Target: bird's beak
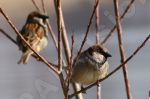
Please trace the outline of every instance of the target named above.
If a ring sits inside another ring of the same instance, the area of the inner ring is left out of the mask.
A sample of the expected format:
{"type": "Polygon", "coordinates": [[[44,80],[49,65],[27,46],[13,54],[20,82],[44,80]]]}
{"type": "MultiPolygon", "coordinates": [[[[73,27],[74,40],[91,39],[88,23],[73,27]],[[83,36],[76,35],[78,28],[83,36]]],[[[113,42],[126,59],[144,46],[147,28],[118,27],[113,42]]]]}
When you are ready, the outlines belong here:
{"type": "Polygon", "coordinates": [[[110,53],[106,52],[105,55],[107,57],[112,57],[112,55],[110,53]]]}

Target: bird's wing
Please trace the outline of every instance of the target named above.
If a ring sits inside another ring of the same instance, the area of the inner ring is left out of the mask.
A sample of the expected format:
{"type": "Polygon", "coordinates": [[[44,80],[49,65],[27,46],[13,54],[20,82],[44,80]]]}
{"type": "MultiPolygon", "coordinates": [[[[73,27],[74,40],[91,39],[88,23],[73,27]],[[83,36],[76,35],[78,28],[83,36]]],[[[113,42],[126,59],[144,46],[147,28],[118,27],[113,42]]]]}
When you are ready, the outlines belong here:
{"type": "MultiPolygon", "coordinates": [[[[25,39],[31,46],[35,46],[45,34],[45,32],[43,28],[43,27],[36,23],[26,23],[24,27],[22,28],[21,33],[22,35],[25,39]]],[[[17,40],[19,47],[23,52],[27,50],[27,48],[28,48],[26,44],[25,45],[19,37],[17,37],[17,40]]]]}

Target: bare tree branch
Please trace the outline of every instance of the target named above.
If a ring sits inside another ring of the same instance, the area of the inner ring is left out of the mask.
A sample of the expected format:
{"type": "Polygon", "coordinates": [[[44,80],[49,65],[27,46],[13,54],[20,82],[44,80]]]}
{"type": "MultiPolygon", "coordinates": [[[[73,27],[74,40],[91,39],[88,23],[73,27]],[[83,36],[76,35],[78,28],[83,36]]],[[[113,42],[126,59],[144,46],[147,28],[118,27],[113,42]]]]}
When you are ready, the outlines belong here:
{"type": "MultiPolygon", "coordinates": [[[[145,45],[148,40],[150,39],[150,35],[149,34],[139,47],[137,47],[137,48],[128,58],[115,69],[111,72],[105,77],[104,78],[99,80],[99,82],[101,82],[108,78],[115,73],[121,68],[135,56],[145,45]]],[[[98,83],[96,82],[84,88],[77,92],[70,95],[68,96],[71,98],[76,95],[80,93],[84,92],[89,89],[96,85],[98,83]]]]}
{"type": "MultiPolygon", "coordinates": [[[[103,41],[102,40],[102,44],[105,44],[107,40],[111,37],[114,32],[116,28],[116,24],[110,31],[103,41]]],[[[126,8],[124,12],[121,16],[121,20],[123,20],[123,19],[131,7],[135,0],[131,0],[131,1],[126,8]]]]}
{"type": "Polygon", "coordinates": [[[11,19],[7,16],[9,15],[6,15],[2,9],[1,7],[0,10],[1,13],[7,21],[12,28],[15,32],[26,45],[39,57],[47,66],[57,74],[59,74],[58,70],[51,65],[49,63],[46,59],[37,53],[30,45],[19,32],[17,29],[10,20],[11,19]]]}
{"type": "MultiPolygon", "coordinates": [[[[9,34],[8,36],[8,32],[7,34],[4,30],[0,29],[0,32],[5,36],[16,45],[17,45],[17,43],[9,34]]],[[[57,68],[58,68],[58,65],[54,64],[50,62],[48,63],[57,68]]],[[[33,54],[32,57],[36,58],[38,57],[35,57],[33,54]]],[[[44,61],[38,60],[42,62],[44,61]]]]}
{"type": "MultiPolygon", "coordinates": [[[[95,37],[96,41],[96,44],[99,44],[100,40],[100,31],[99,33],[100,25],[99,27],[100,23],[100,17],[99,13],[100,15],[99,11],[100,7],[100,2],[97,6],[95,16],[95,20],[96,24],[95,22],[96,32],[96,39],[95,37]]],[[[97,84],[97,99],[101,99],[101,85],[98,81],[97,84]]],[[[94,1],[97,2],[97,0],[94,1]]]]}
{"type": "Polygon", "coordinates": [[[15,44],[17,45],[17,42],[10,36],[3,30],[0,28],[0,32],[4,35],[11,41],[15,44]]]}
{"type": "MultiPolygon", "coordinates": [[[[54,31],[52,29],[50,22],[47,20],[46,20],[48,28],[48,30],[54,42],[54,44],[56,48],[57,50],[58,48],[57,41],[54,31]]],[[[38,7],[36,2],[34,1],[36,0],[31,0],[33,4],[36,8],[39,12],[40,10],[40,8],[38,7]],[[38,10],[38,9],[39,9],[39,10],[38,10]]],[[[44,13],[45,11],[46,13],[44,1],[45,0],[41,0],[44,13]]]]}
{"type": "MultiPolygon", "coordinates": [[[[61,4],[59,10],[60,8],[60,12],[61,22],[62,36],[62,41],[64,49],[66,56],[65,54],[67,61],[68,65],[70,61],[70,55],[71,55],[69,43],[67,34],[64,21],[62,9],[61,4]]],[[[56,7],[59,6],[57,4],[57,0],[54,0],[55,9],[57,9],[56,7]]],[[[56,15],[58,15],[58,11],[56,10],[56,15]]]]}
{"type": "MultiPolygon", "coordinates": [[[[61,21],[62,35],[62,41],[65,53],[66,59],[69,66],[70,60],[71,53],[68,39],[67,34],[65,27],[63,15],[62,10],[61,4],[60,6],[60,16],[62,20],[61,19],[62,23],[61,21]]],[[[75,92],[81,89],[77,86],[77,85],[73,83],[73,88],[75,92]]],[[[57,0],[54,0],[55,9],[56,11],[56,15],[58,15],[58,11],[56,10],[57,8],[57,0]]],[[[82,94],[79,94],[75,97],[78,99],[82,99],[82,97],[83,99],[82,94]]]]}
{"type": "MultiPolygon", "coordinates": [[[[121,23],[120,19],[121,21],[121,19],[119,11],[119,0],[114,0],[114,6],[115,14],[116,18],[115,16],[117,29],[118,34],[117,32],[118,36],[118,43],[120,44],[118,44],[120,52],[121,62],[122,63],[126,60],[125,51],[124,52],[123,41],[123,35],[122,37],[123,33],[121,23]]],[[[124,79],[126,89],[127,99],[132,99],[131,91],[130,86],[129,80],[128,77],[127,64],[124,64],[123,69],[122,67],[123,71],[124,79]]]]}
{"type": "Polygon", "coordinates": [[[97,99],[101,99],[101,89],[102,85],[98,82],[97,83],[97,99]]]}
{"type": "MultiPolygon", "coordinates": [[[[100,7],[98,6],[101,4],[98,4],[96,10],[95,16],[96,22],[95,27],[96,25],[96,44],[99,44],[100,40],[99,41],[100,37],[100,33],[99,31],[100,29],[100,25],[99,27],[100,23],[100,17],[99,13],[100,15],[99,10],[100,7]]],[[[95,0],[96,2],[98,1],[96,0],[95,0]]]]}
{"type": "Polygon", "coordinates": [[[45,14],[46,10],[45,7],[44,0],[41,0],[42,4],[43,11],[45,14]]]}
{"type": "Polygon", "coordinates": [[[60,73],[62,70],[62,47],[61,42],[62,30],[61,23],[62,21],[60,20],[62,20],[60,16],[61,12],[60,11],[60,2],[61,4],[60,0],[58,0],[57,3],[57,12],[58,10],[57,20],[58,34],[58,63],[60,73]]]}
{"type": "MultiPolygon", "coordinates": [[[[71,52],[70,63],[68,67],[68,73],[66,79],[66,81],[65,81],[67,85],[67,91],[69,91],[70,79],[71,79],[72,71],[72,66],[73,60],[73,56],[74,42],[74,35],[71,36],[72,41],[71,48],[71,52]]],[[[69,98],[69,97],[68,96],[68,98],[69,98]]]]}
{"type": "Polygon", "coordinates": [[[86,32],[85,31],[85,35],[79,50],[75,59],[74,58],[74,62],[73,65],[75,63],[81,53],[83,47],[87,39],[87,37],[89,33],[90,28],[92,23],[92,20],[95,14],[97,6],[98,6],[99,2],[99,0],[97,0],[97,1],[92,12],[92,14],[89,21],[86,32]]]}
{"type": "Polygon", "coordinates": [[[40,11],[39,7],[38,6],[35,1],[36,0],[31,0],[38,12],[39,11],[40,11]]]}

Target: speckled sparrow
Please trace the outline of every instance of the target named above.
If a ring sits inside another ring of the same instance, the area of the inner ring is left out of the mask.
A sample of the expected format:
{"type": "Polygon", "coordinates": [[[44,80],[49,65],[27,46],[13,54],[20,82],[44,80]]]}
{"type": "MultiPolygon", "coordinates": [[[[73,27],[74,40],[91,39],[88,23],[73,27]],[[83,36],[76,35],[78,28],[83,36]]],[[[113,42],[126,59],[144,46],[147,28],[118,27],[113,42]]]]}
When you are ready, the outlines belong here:
{"type": "MultiPolygon", "coordinates": [[[[31,46],[32,48],[38,52],[39,52],[46,48],[48,43],[47,33],[47,29],[46,20],[48,17],[47,15],[39,13],[41,12],[34,12],[30,13],[27,18],[27,20],[25,24],[20,32],[22,35],[31,46]]],[[[19,64],[26,64],[28,61],[31,55],[33,55],[33,51],[31,51],[27,45],[18,37],[17,36],[17,41],[19,48],[22,52],[22,55],[18,63],[19,64]]]]}
{"type": "Polygon", "coordinates": [[[109,65],[107,61],[107,58],[112,56],[108,53],[108,51],[104,46],[100,45],[95,45],[82,52],[81,54],[77,60],[73,68],[72,77],[71,76],[72,81],[82,84],[87,85],[95,82],[100,79],[101,79],[107,75],[108,73],[109,65]]]}

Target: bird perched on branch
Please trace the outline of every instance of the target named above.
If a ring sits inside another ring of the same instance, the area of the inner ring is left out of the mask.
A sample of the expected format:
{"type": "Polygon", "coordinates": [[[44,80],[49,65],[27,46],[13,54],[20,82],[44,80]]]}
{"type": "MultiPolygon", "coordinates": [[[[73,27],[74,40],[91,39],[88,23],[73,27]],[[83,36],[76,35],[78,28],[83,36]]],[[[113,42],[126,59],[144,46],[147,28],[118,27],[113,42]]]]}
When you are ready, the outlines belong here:
{"type": "MultiPolygon", "coordinates": [[[[39,12],[33,11],[35,12],[30,13],[28,16],[25,24],[20,32],[25,39],[35,51],[39,52],[46,48],[48,44],[47,29],[46,20],[48,17],[48,16],[39,12]]],[[[18,63],[19,64],[26,64],[28,61],[31,55],[33,55],[33,51],[21,40],[19,36],[17,36],[17,43],[19,47],[19,48],[22,52],[22,55],[18,63]]]]}
{"type": "Polygon", "coordinates": [[[109,65],[106,58],[111,57],[111,56],[108,51],[104,46],[100,45],[94,45],[83,52],[81,53],[75,64],[73,68],[72,76],[71,77],[72,81],[86,85],[93,83],[99,80],[100,79],[104,78],[108,73],[109,65]]]}

